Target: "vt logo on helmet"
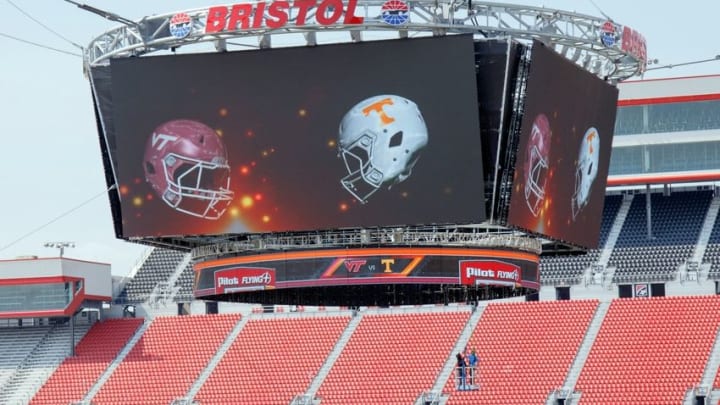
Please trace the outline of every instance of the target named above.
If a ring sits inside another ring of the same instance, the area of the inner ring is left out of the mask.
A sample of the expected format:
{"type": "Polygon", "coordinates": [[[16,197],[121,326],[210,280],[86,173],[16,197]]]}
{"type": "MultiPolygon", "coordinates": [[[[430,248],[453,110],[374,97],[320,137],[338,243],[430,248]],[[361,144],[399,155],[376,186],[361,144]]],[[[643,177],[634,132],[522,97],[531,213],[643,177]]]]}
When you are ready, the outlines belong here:
{"type": "Polygon", "coordinates": [[[428,133],[424,120],[416,104],[406,98],[395,95],[378,95],[364,100],[352,107],[345,115],[340,124],[338,141],[339,155],[344,161],[348,174],[341,179],[341,185],[361,203],[366,204],[369,197],[382,187],[390,187],[407,179],[418,160],[422,149],[428,144],[428,133]]]}
{"type": "Polygon", "coordinates": [[[575,188],[572,200],[572,215],[574,220],[578,214],[587,204],[590,197],[592,185],[597,176],[598,170],[600,147],[600,143],[599,134],[596,128],[590,127],[583,137],[580,147],[575,173],[575,188]]]}
{"type": "Polygon", "coordinates": [[[538,114],[532,125],[530,136],[526,147],[524,171],[525,183],[524,194],[528,207],[533,215],[537,217],[542,209],[543,203],[545,199],[545,189],[547,182],[551,141],[552,134],[547,116],[544,114],[538,114]]]}
{"type": "Polygon", "coordinates": [[[157,195],[170,207],[180,212],[196,217],[213,220],[221,218],[233,198],[233,192],[229,189],[230,173],[225,146],[216,132],[205,124],[190,120],[172,120],[157,127],[147,141],[143,163],[146,180],[150,184],[157,195]]]}

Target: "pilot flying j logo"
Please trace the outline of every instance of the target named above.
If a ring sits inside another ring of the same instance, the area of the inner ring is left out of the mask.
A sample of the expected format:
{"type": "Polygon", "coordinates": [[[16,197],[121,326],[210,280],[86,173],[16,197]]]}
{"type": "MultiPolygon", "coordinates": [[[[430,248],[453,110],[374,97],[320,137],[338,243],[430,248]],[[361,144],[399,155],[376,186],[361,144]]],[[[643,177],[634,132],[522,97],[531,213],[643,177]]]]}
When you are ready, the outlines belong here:
{"type": "Polygon", "coordinates": [[[520,284],[522,280],[521,276],[522,272],[519,266],[511,263],[497,260],[460,260],[459,264],[460,280],[463,285],[501,285],[516,286],[520,284]]]}
{"type": "Polygon", "coordinates": [[[220,270],[216,271],[214,275],[215,281],[215,293],[218,294],[247,291],[271,289],[275,287],[276,278],[275,269],[271,268],[245,267],[220,270]]]}

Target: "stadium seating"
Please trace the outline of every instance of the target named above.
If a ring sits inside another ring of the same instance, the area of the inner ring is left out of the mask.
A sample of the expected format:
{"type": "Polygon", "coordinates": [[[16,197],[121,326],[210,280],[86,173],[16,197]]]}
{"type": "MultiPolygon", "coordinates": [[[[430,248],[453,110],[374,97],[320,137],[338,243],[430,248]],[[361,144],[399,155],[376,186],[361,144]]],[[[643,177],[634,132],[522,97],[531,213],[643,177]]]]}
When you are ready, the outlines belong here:
{"type": "Polygon", "coordinates": [[[639,195],[634,199],[618,240],[609,261],[609,267],[616,267],[614,281],[619,282],[644,281],[667,281],[674,278],[679,265],[691,256],[712,197],[712,191],[696,191],[694,192],[676,192],[668,196],[658,193],[651,194],[652,216],[652,238],[647,238],[646,206],[645,195],[639,195]]]}
{"type": "Polygon", "coordinates": [[[481,404],[544,404],[550,392],[562,385],[598,304],[595,300],[563,301],[488,304],[468,343],[468,347],[476,349],[478,356],[479,389],[475,391],[461,391],[456,389],[455,375],[447,381],[444,392],[450,393],[448,404],[462,405],[481,404]]]}
{"type": "Polygon", "coordinates": [[[712,280],[720,280],[720,244],[716,243],[708,244],[703,260],[704,263],[710,263],[710,268],[708,274],[708,278],[712,280]]]}
{"type": "Polygon", "coordinates": [[[98,378],[113,360],[142,323],[143,319],[112,319],[96,323],[79,343],[75,350],[75,356],[67,358],[53,374],[32,400],[31,404],[46,404],[51,405],[60,403],[65,404],[81,401],[98,378]]]}
{"type": "Polygon", "coordinates": [[[129,404],[149,404],[167,405],[173,400],[184,396],[233,327],[239,320],[240,314],[216,315],[161,317],[155,319],[134,347],[94,398],[92,402],[98,405],[118,403],[129,404]]]}
{"type": "Polygon", "coordinates": [[[194,271],[191,263],[188,263],[182,271],[175,283],[175,287],[177,287],[178,291],[176,295],[174,300],[177,302],[191,302],[194,298],[193,293],[193,289],[194,271]]]}
{"type": "Polygon", "coordinates": [[[713,344],[720,321],[720,296],[691,296],[687,297],[673,297],[618,299],[612,302],[576,385],[576,391],[581,392],[580,404],[616,404],[620,403],[681,404],[687,390],[699,383],[713,344]]]}
{"type": "MultiPolygon", "coordinates": [[[[576,387],[582,404],[646,403],[651,404],[680,403],[687,390],[700,382],[720,323],[720,296],[691,296],[684,297],[617,299],[612,302],[591,349],[576,387]]],[[[502,303],[489,303],[466,347],[476,349],[479,356],[478,391],[456,391],[454,375],[444,382],[450,405],[527,403],[542,404],[553,390],[562,386],[599,302],[593,300],[502,303]]],[[[409,404],[434,385],[471,312],[426,313],[423,308],[398,310],[364,311],[360,322],[318,391],[323,404],[409,404]]],[[[306,391],[351,318],[321,311],[305,318],[295,314],[253,315],[194,399],[203,404],[287,404],[292,397],[306,391]]],[[[240,316],[236,314],[157,318],[92,401],[97,405],[121,403],[166,404],[185,395],[240,316]]],[[[34,398],[33,404],[67,403],[80,399],[141,321],[117,320],[99,323],[77,347],[77,356],[67,359],[34,398]]],[[[0,344],[19,340],[2,338],[0,344]]]]}
{"type": "Polygon", "coordinates": [[[712,191],[698,191],[676,192],[666,196],[661,193],[651,193],[652,234],[652,238],[647,238],[646,207],[645,195],[641,194],[634,199],[617,243],[617,247],[646,246],[691,245],[696,243],[700,229],[712,197],[712,191]]]}
{"type": "Polygon", "coordinates": [[[716,219],[708,241],[708,243],[702,262],[711,264],[708,276],[711,279],[716,280],[720,280],[720,221],[716,219]]]}
{"type": "Polygon", "coordinates": [[[307,317],[286,316],[269,318],[251,319],[243,328],[241,332],[195,398],[202,404],[288,404],[295,395],[303,394],[308,387],[349,322],[349,316],[335,316],[307,317]]]}
{"type": "Polygon", "coordinates": [[[0,387],[2,387],[7,380],[49,331],[51,327],[45,326],[39,327],[30,327],[18,328],[14,327],[4,328],[0,328],[0,353],[4,353],[0,358],[0,387]]]}
{"type": "Polygon", "coordinates": [[[160,282],[166,282],[180,264],[186,253],[167,249],[155,248],[146,259],[131,281],[127,284],[121,293],[119,299],[123,301],[134,303],[144,302],[152,292],[155,286],[160,282]]]}
{"type": "MultiPolygon", "coordinates": [[[[70,353],[71,332],[74,337],[74,343],[79,342],[90,328],[90,324],[78,319],[75,327],[71,329],[68,323],[58,323],[49,327],[29,327],[43,331],[42,336],[31,349],[27,346],[21,351],[26,354],[22,360],[0,388],[0,404],[27,404],[43,384],[53,373],[61,363],[70,353]]],[[[9,337],[10,345],[13,341],[19,346],[23,346],[19,335],[9,337]]],[[[15,346],[12,346],[9,352],[15,351],[15,346]]]]}
{"type": "Polygon", "coordinates": [[[470,315],[469,311],[453,312],[411,313],[392,314],[387,313],[364,315],[358,326],[318,391],[324,405],[389,404],[412,404],[422,392],[432,387],[446,360],[452,355],[451,351],[470,315]]]}

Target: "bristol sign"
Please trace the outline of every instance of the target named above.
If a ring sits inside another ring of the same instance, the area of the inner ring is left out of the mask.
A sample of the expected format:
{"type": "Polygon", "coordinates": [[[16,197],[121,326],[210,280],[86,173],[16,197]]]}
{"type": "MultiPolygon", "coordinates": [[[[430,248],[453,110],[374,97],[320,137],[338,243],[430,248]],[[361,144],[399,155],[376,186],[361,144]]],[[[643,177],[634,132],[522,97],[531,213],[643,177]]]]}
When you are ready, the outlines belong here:
{"type": "Polygon", "coordinates": [[[240,30],[263,28],[278,29],[289,25],[300,26],[306,25],[314,10],[314,20],[317,24],[326,26],[338,24],[351,25],[363,24],[364,18],[355,15],[358,0],[349,0],[346,5],[342,0],[297,0],[293,1],[277,0],[276,1],[253,3],[240,3],[229,6],[217,6],[209,8],[205,29],[205,34],[210,34],[240,30]]]}

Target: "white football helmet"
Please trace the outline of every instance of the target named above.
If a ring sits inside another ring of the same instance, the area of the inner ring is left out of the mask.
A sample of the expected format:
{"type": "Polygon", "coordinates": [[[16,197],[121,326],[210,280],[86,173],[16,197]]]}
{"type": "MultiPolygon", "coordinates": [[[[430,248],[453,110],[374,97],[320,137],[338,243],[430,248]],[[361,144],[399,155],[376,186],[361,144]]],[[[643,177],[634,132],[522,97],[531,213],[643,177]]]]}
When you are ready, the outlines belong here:
{"type": "Polygon", "coordinates": [[[585,133],[582,140],[578,157],[576,164],[575,179],[575,188],[572,200],[572,214],[574,220],[578,214],[587,204],[590,197],[592,185],[597,176],[600,150],[600,143],[599,134],[596,128],[590,127],[585,133]]]}
{"type": "Polygon", "coordinates": [[[418,160],[421,152],[428,142],[428,134],[425,122],[416,104],[406,98],[395,95],[378,95],[364,100],[352,107],[344,116],[340,124],[338,141],[339,155],[343,158],[348,174],[341,179],[342,186],[360,202],[365,204],[370,196],[383,186],[389,187],[407,179],[418,160]]]}
{"type": "Polygon", "coordinates": [[[549,159],[552,132],[551,131],[549,121],[545,114],[538,114],[533,123],[525,153],[525,162],[524,171],[525,183],[524,193],[527,205],[533,215],[537,217],[540,213],[545,196],[545,189],[548,175],[549,159]]]}

